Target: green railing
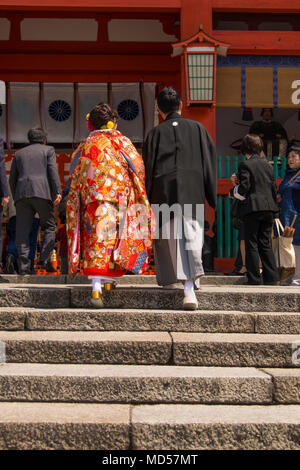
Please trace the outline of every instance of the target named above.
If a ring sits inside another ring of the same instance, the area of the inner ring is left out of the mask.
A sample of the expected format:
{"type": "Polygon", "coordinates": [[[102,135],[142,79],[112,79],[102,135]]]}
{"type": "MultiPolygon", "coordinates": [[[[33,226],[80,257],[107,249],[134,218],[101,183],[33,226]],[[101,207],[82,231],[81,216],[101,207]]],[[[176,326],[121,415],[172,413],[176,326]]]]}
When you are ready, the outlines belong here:
{"type": "MultiPolygon", "coordinates": [[[[238,231],[233,226],[233,222],[231,214],[231,209],[232,201],[227,195],[218,193],[217,206],[217,258],[227,258],[236,257],[238,250],[238,231]]],[[[232,173],[237,173],[239,162],[245,160],[244,156],[238,157],[240,156],[218,156],[218,179],[228,179],[228,191],[232,186],[230,180],[232,173]]],[[[286,157],[282,156],[278,164],[278,157],[273,157],[273,169],[275,178],[283,178],[286,171],[286,157]]],[[[269,156],[267,161],[270,161],[269,156]]]]}

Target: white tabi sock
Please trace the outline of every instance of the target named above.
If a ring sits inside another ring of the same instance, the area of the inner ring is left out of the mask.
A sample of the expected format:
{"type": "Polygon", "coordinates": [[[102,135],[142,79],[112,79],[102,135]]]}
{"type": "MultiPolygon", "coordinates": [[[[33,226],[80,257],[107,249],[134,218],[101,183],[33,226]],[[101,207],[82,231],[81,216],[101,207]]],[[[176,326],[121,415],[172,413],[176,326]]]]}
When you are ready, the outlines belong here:
{"type": "Polygon", "coordinates": [[[93,278],[92,279],[92,290],[93,292],[97,291],[102,292],[101,282],[101,278],[95,277],[93,278]]]}
{"type": "Polygon", "coordinates": [[[194,281],[192,280],[186,280],[184,284],[184,292],[185,296],[189,295],[190,296],[195,296],[194,287],[194,281]]]}

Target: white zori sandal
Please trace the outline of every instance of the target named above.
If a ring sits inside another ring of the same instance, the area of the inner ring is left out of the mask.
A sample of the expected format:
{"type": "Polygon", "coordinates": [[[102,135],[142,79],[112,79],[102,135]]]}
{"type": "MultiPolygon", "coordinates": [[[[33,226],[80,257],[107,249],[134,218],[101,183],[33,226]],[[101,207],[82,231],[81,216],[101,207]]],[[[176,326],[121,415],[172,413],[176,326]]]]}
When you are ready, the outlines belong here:
{"type": "Polygon", "coordinates": [[[92,279],[92,292],[91,301],[92,305],[96,308],[103,308],[104,306],[103,302],[102,287],[102,282],[103,284],[104,290],[112,290],[116,287],[117,283],[113,278],[107,277],[89,276],[89,279],[92,279]]]}

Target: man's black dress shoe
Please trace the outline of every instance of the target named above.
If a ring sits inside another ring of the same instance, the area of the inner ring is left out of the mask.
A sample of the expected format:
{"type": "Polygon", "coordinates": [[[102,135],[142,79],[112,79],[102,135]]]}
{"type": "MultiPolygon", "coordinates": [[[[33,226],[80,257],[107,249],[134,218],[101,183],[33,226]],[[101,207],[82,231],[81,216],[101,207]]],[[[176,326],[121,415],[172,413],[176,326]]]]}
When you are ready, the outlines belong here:
{"type": "Polygon", "coordinates": [[[57,273],[57,270],[52,266],[51,262],[48,261],[46,264],[42,264],[42,269],[46,270],[47,273],[57,273]]]}

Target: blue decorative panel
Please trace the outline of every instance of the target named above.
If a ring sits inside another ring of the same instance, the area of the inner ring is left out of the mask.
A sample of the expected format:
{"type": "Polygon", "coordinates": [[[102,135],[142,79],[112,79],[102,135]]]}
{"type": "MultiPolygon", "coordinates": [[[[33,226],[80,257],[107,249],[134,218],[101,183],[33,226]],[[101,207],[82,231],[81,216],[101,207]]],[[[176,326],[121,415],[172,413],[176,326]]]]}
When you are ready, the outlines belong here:
{"type": "Polygon", "coordinates": [[[217,65],[220,66],[236,66],[269,67],[300,67],[300,56],[266,55],[229,55],[225,57],[218,56],[217,65]]]}

